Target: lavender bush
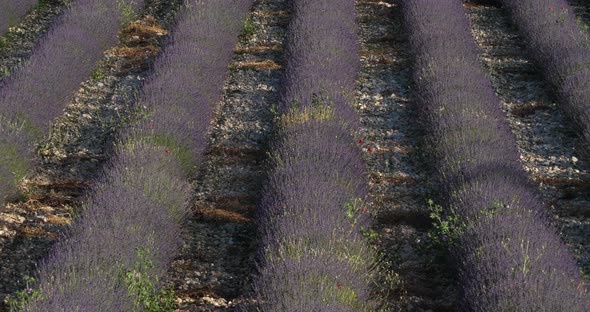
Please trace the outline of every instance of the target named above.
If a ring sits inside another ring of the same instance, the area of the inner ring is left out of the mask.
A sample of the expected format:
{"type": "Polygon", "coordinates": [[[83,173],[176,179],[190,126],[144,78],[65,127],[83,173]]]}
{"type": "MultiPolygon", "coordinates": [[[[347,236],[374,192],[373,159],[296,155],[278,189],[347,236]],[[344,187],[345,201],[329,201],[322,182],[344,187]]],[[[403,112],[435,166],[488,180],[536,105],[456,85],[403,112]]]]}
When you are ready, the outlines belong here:
{"type": "Polygon", "coordinates": [[[590,152],[590,36],[581,26],[581,22],[577,20],[572,8],[565,0],[502,0],[502,2],[512,15],[514,23],[519,27],[527,42],[528,51],[536,62],[540,65],[546,78],[554,87],[565,110],[574,121],[580,130],[584,152],[590,152]]]}
{"type": "Polygon", "coordinates": [[[60,114],[68,99],[78,88],[80,83],[90,75],[96,63],[102,56],[104,50],[116,42],[118,30],[123,22],[143,4],[143,0],[109,0],[105,1],[89,0],[74,1],[34,50],[28,62],[0,83],[0,129],[10,129],[18,126],[19,130],[11,132],[11,138],[2,138],[0,145],[18,151],[15,155],[18,159],[18,171],[14,166],[16,161],[14,157],[0,157],[0,172],[11,172],[12,178],[0,183],[0,196],[14,189],[15,184],[33,165],[33,159],[30,155],[38,139],[46,134],[53,120],[60,114]],[[19,146],[11,145],[17,142],[19,146]]]}
{"type": "Polygon", "coordinates": [[[51,123],[62,111],[68,99],[78,89],[81,82],[89,77],[97,62],[102,58],[104,50],[116,43],[118,31],[124,21],[144,3],[140,0],[109,0],[105,1],[89,0],[74,1],[35,49],[28,62],[3,81],[0,91],[0,114],[6,118],[23,122],[26,126],[25,130],[36,139],[47,133],[51,123]]]}
{"type": "Polygon", "coordinates": [[[37,4],[38,0],[0,0],[0,37],[8,30],[9,26],[16,24],[19,20],[29,12],[37,4]]]}
{"type": "Polygon", "coordinates": [[[277,139],[272,143],[269,175],[256,216],[262,240],[259,256],[259,271],[254,283],[255,292],[261,303],[257,308],[261,311],[366,311],[373,309],[368,303],[374,254],[361,233],[368,228],[369,218],[363,205],[368,189],[367,176],[360,149],[356,145],[353,135],[358,129],[359,120],[350,103],[359,64],[354,1],[311,0],[295,0],[290,2],[292,18],[288,31],[286,51],[286,65],[278,110],[282,113],[277,139]]]}
{"type": "MultiPolygon", "coordinates": [[[[134,304],[134,293],[127,288],[140,276],[161,276],[166,270],[166,264],[170,262],[179,244],[180,227],[178,221],[182,218],[188,196],[189,187],[179,172],[177,162],[171,161],[172,157],[161,149],[145,144],[139,144],[124,152],[120,151],[117,158],[106,172],[102,182],[93,191],[85,203],[81,218],[72,227],[67,240],[59,243],[49,258],[42,264],[39,280],[41,296],[25,305],[23,311],[132,311],[143,310],[141,304],[134,304]],[[153,266],[147,266],[141,255],[147,253],[153,266]]],[[[145,282],[157,283],[156,277],[145,282]]]]}
{"type": "Polygon", "coordinates": [[[145,108],[146,119],[123,132],[118,140],[115,157],[86,201],[80,218],[72,227],[67,240],[60,243],[39,269],[39,295],[23,304],[25,311],[170,311],[174,308],[171,293],[159,289],[159,279],[166,271],[179,246],[181,223],[186,213],[190,189],[187,177],[200,161],[205,145],[205,138],[214,107],[221,94],[225,75],[241,26],[252,0],[186,0],[177,22],[176,29],[164,54],[156,61],[152,75],[145,84],[138,105],[145,108]]]}
{"type": "Polygon", "coordinates": [[[451,253],[457,267],[462,295],[462,311],[590,311],[590,298],[579,287],[583,281],[572,257],[550,223],[544,206],[521,166],[515,139],[508,126],[490,81],[478,62],[478,55],[461,2],[453,0],[410,0],[403,3],[405,22],[416,57],[414,80],[416,84],[417,109],[422,112],[423,122],[430,132],[428,138],[442,187],[443,200],[450,216],[452,210],[459,218],[451,238],[451,253]]]}
{"type": "Polygon", "coordinates": [[[262,237],[260,271],[255,283],[256,292],[265,302],[259,308],[263,311],[335,311],[339,309],[359,311],[367,309],[368,291],[372,251],[361,234],[361,229],[368,229],[368,217],[363,208],[363,201],[367,193],[366,173],[358,147],[354,143],[354,138],[338,124],[319,120],[310,120],[281,130],[281,139],[272,145],[273,154],[269,179],[264,191],[257,215],[262,237]]]}
{"type": "Polygon", "coordinates": [[[310,108],[316,102],[331,102],[336,118],[344,122],[351,123],[351,127],[358,128],[359,124],[358,117],[353,107],[349,104],[352,98],[352,91],[355,85],[359,63],[358,57],[359,47],[357,43],[355,6],[348,1],[338,4],[328,1],[290,0],[293,17],[289,25],[289,33],[285,50],[285,57],[286,61],[283,85],[279,103],[279,112],[285,114],[310,108]]]}

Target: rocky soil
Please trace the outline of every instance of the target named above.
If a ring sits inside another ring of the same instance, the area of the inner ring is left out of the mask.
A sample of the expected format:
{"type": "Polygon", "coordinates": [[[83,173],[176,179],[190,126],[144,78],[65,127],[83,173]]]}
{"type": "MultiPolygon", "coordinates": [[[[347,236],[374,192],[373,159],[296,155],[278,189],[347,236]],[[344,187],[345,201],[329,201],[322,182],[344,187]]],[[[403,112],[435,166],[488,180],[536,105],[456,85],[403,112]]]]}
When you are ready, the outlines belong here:
{"type": "Polygon", "coordinates": [[[257,0],[254,5],[235,51],[235,55],[229,67],[229,74],[224,87],[224,94],[212,124],[205,163],[194,183],[195,193],[193,204],[194,213],[185,224],[184,247],[174,262],[168,276],[167,284],[174,289],[176,297],[176,311],[233,311],[238,304],[247,306],[254,301],[249,298],[251,277],[255,270],[255,255],[258,247],[257,231],[253,217],[265,177],[266,146],[273,133],[273,105],[277,104],[277,92],[279,88],[283,62],[282,53],[289,16],[285,0],[257,0]]]}
{"type": "Polygon", "coordinates": [[[370,195],[372,199],[369,208],[375,217],[374,228],[379,234],[377,246],[383,255],[384,273],[376,290],[389,305],[388,310],[399,311],[454,311],[457,299],[457,290],[453,285],[451,268],[446,264],[444,251],[435,247],[428,233],[431,227],[427,203],[435,189],[429,165],[422,148],[424,135],[417,122],[416,110],[412,103],[411,79],[412,71],[412,56],[402,24],[400,1],[365,1],[357,1],[360,21],[361,55],[362,66],[357,92],[357,108],[361,118],[363,137],[362,147],[365,151],[370,174],[370,195]]]}
{"type": "MultiPolygon", "coordinates": [[[[257,228],[253,217],[265,178],[267,146],[274,133],[274,110],[281,81],[285,35],[290,16],[286,0],[257,0],[246,22],[232,61],[209,136],[206,158],[193,183],[192,213],[184,224],[183,248],[172,264],[162,285],[175,291],[175,311],[235,311],[237,306],[255,306],[250,284],[255,270],[255,258],[258,247],[257,228]]],[[[380,273],[374,284],[374,296],[380,298],[384,311],[456,311],[459,296],[452,265],[447,263],[445,251],[429,234],[433,231],[427,200],[436,198],[437,187],[425,148],[423,127],[418,123],[412,88],[412,56],[402,24],[400,0],[357,0],[362,65],[354,104],[361,118],[361,136],[358,140],[365,153],[370,175],[370,201],[367,207],[374,219],[373,229],[379,234],[374,246],[382,253],[380,273]]],[[[25,276],[32,276],[38,262],[58,239],[75,216],[84,195],[109,157],[113,138],[135,113],[134,100],[154,60],[165,46],[168,31],[172,31],[173,19],[181,1],[150,0],[138,20],[121,32],[119,45],[109,50],[91,78],[83,83],[38,149],[41,159],[39,167],[22,185],[23,199],[9,204],[0,216],[0,301],[24,286],[25,276]]],[[[523,165],[535,182],[554,218],[556,227],[572,250],[585,273],[590,275],[590,165],[576,151],[578,137],[550,87],[544,83],[538,67],[528,58],[525,43],[503,9],[491,6],[466,4],[465,11],[471,23],[474,39],[481,49],[480,60],[489,72],[503,109],[518,142],[523,165]]],[[[12,29],[0,48],[0,80],[30,55],[32,49],[62,10],[64,0],[51,0],[48,5],[27,16],[22,24],[12,29]]],[[[581,0],[570,0],[582,20],[588,20],[589,6],[581,0]]],[[[0,312],[7,306],[0,304],[0,312]]]]}

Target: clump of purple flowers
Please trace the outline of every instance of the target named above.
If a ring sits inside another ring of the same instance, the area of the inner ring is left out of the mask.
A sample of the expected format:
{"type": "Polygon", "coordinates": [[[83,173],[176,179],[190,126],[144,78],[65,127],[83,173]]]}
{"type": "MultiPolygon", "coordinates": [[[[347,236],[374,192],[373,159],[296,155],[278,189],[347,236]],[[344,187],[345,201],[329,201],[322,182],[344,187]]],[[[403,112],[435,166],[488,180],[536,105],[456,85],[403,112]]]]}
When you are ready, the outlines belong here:
{"type": "Polygon", "coordinates": [[[158,307],[166,310],[173,309],[158,304],[172,304],[171,300],[160,300],[160,278],[166,271],[180,245],[181,223],[186,214],[191,190],[187,177],[191,172],[186,170],[198,165],[205,147],[205,137],[216,102],[222,94],[224,79],[244,18],[253,0],[187,0],[178,18],[174,33],[164,55],[156,61],[152,75],[144,85],[138,104],[149,112],[149,118],[120,133],[115,150],[115,156],[109,163],[93,189],[84,201],[84,209],[67,234],[67,239],[59,242],[48,258],[40,266],[38,281],[40,296],[23,305],[23,311],[142,311],[158,307]],[[157,127],[148,127],[155,123],[157,127]]]}
{"type": "Polygon", "coordinates": [[[428,140],[442,186],[442,195],[448,211],[454,211],[461,219],[457,240],[451,247],[451,253],[458,270],[461,293],[461,310],[467,311],[590,311],[590,300],[577,289],[581,278],[572,256],[550,223],[544,207],[521,165],[515,139],[508,126],[491,83],[478,61],[478,52],[470,32],[470,27],[460,2],[451,0],[410,0],[403,3],[405,22],[416,57],[414,80],[416,84],[416,108],[422,113],[424,125],[429,129],[428,140]]]}
{"type": "Polygon", "coordinates": [[[368,189],[367,173],[359,145],[364,141],[356,139],[359,119],[350,103],[359,65],[359,60],[356,30],[356,14],[354,1],[316,0],[290,0],[292,19],[289,26],[286,50],[286,64],[280,96],[279,109],[282,114],[277,138],[271,145],[271,160],[269,164],[269,174],[257,212],[257,219],[262,239],[259,255],[259,271],[254,283],[255,291],[261,302],[257,309],[265,311],[368,311],[374,308],[368,303],[374,254],[361,232],[369,227],[369,218],[363,205],[368,189]]]}
{"type": "MultiPolygon", "coordinates": [[[[0,183],[0,200],[13,189],[16,184],[34,164],[33,152],[36,142],[48,132],[52,122],[62,111],[68,100],[79,87],[80,83],[90,75],[99,59],[103,57],[103,51],[117,42],[117,32],[121,26],[123,15],[117,7],[124,3],[134,13],[143,5],[143,1],[127,0],[80,0],[73,3],[59,18],[34,50],[28,61],[0,83],[0,148],[5,151],[0,153],[0,175],[8,178],[0,183]],[[7,158],[6,149],[18,151],[7,158]],[[25,173],[21,172],[21,168],[25,168],[25,173]]],[[[2,15],[10,12],[2,10],[12,8],[22,10],[29,1],[10,1],[11,5],[5,4],[0,9],[0,34],[3,21],[2,15]]]]}
{"type": "Polygon", "coordinates": [[[519,28],[527,41],[528,50],[543,72],[546,78],[554,87],[557,92],[559,102],[574,121],[581,135],[583,150],[590,154],[590,102],[590,37],[587,30],[582,28],[572,9],[565,0],[501,0],[512,16],[514,22],[519,28]]]}

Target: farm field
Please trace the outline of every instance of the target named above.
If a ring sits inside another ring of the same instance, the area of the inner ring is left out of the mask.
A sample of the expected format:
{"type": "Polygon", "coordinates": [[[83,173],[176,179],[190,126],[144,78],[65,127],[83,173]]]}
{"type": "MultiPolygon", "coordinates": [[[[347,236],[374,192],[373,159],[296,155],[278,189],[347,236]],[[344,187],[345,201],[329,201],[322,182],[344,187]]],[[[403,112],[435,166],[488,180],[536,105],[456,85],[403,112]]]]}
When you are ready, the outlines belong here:
{"type": "Polygon", "coordinates": [[[590,311],[590,69],[590,3],[580,0],[139,0],[5,1],[0,2],[0,311],[566,311],[590,311]]]}

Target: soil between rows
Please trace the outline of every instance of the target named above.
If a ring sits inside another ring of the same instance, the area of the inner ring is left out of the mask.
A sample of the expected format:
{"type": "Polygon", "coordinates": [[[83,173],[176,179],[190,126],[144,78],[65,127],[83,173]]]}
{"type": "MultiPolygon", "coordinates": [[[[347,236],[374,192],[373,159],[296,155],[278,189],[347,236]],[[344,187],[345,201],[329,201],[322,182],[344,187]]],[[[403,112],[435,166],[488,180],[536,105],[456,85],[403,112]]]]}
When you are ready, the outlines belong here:
{"type": "MultiPolygon", "coordinates": [[[[177,311],[234,311],[238,305],[255,305],[250,286],[258,243],[253,215],[265,177],[264,165],[268,141],[274,133],[272,105],[276,103],[283,63],[282,48],[289,19],[288,8],[284,0],[258,0],[250,13],[251,30],[244,33],[237,47],[224,88],[225,92],[212,126],[206,159],[194,183],[193,215],[185,223],[184,247],[172,265],[164,284],[175,289],[177,311]]],[[[361,117],[364,149],[370,171],[371,201],[368,207],[375,218],[374,228],[380,235],[376,246],[383,253],[387,276],[383,276],[375,290],[393,311],[456,311],[459,290],[454,283],[452,266],[444,261],[445,251],[435,249],[428,234],[431,228],[426,201],[435,196],[437,188],[422,146],[423,131],[416,122],[411,85],[412,58],[404,32],[399,0],[358,0],[362,66],[355,105],[361,117]]],[[[0,218],[0,299],[24,287],[24,277],[33,274],[36,264],[49,250],[75,216],[81,199],[109,154],[110,145],[123,117],[132,114],[133,96],[148,73],[151,64],[165,42],[163,34],[152,33],[149,39],[136,41],[132,32],[118,48],[109,52],[100,66],[106,75],[86,82],[56,124],[40,151],[44,162],[26,186],[31,191],[26,201],[9,205],[0,218]]],[[[572,249],[585,273],[590,275],[590,175],[589,166],[575,150],[576,136],[551,91],[543,82],[538,67],[527,58],[522,39],[502,9],[490,6],[468,5],[465,11],[472,25],[474,39],[481,48],[481,62],[488,70],[521,151],[523,163],[551,209],[564,239],[572,249]]],[[[168,29],[179,3],[153,0],[147,6],[143,15],[154,14],[157,20],[143,19],[144,24],[168,29]]],[[[0,68],[9,68],[26,57],[26,48],[16,48],[0,51],[0,68]]],[[[54,10],[41,17],[28,16],[26,23],[37,18],[43,30],[57,14],[61,2],[56,0],[54,10]]],[[[20,46],[31,48],[40,35],[33,30],[20,46]]],[[[588,8],[580,4],[575,11],[586,20],[588,8]]]]}

